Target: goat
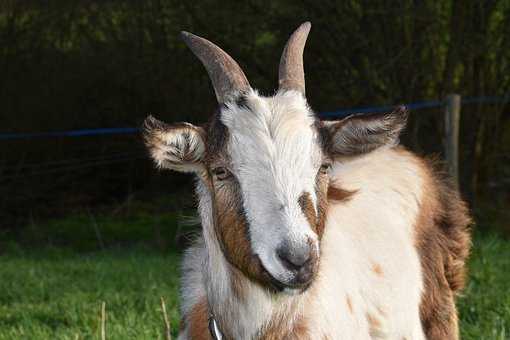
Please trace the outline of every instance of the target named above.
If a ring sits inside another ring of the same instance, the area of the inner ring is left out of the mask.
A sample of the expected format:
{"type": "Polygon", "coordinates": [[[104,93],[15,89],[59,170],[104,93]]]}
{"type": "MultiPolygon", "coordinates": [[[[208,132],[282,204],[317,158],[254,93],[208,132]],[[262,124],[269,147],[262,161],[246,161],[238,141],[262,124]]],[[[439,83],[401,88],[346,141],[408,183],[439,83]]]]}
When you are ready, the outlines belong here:
{"type": "Polygon", "coordinates": [[[196,242],[184,255],[180,296],[182,321],[179,339],[456,339],[458,331],[455,297],[464,284],[464,264],[470,250],[469,217],[466,205],[445,178],[430,161],[417,156],[398,145],[400,131],[404,129],[408,114],[405,107],[397,107],[393,112],[351,116],[337,121],[320,121],[306,101],[303,62],[303,50],[312,24],[306,22],[289,37],[279,64],[279,89],[273,96],[265,97],[252,88],[240,67],[230,56],[210,41],[183,31],[182,38],[207,69],[220,107],[207,124],[200,126],[184,123],[169,125],[149,116],[144,123],[145,143],[158,167],[192,173],[197,176],[196,188],[202,231],[196,242]]]}

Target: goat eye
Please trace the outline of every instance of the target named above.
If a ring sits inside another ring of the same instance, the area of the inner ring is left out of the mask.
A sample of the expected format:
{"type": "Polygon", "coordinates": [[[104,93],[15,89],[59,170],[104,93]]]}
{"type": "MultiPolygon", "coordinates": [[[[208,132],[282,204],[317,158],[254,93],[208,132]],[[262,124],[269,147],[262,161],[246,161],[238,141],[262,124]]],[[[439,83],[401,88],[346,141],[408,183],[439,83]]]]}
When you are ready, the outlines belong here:
{"type": "Polygon", "coordinates": [[[212,168],[212,172],[218,180],[222,180],[227,179],[231,175],[229,171],[226,168],[222,167],[212,168]]]}
{"type": "Polygon", "coordinates": [[[320,168],[320,172],[324,174],[327,174],[331,168],[331,164],[329,163],[323,163],[320,168]]]}

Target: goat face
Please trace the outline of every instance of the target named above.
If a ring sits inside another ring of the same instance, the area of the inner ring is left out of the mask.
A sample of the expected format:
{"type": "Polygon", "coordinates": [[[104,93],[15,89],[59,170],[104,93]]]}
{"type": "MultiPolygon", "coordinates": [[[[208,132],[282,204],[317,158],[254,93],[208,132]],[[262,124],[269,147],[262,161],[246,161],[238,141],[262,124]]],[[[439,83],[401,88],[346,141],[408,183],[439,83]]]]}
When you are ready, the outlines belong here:
{"type": "Polygon", "coordinates": [[[310,283],[317,269],[319,254],[319,240],[323,230],[325,205],[326,201],[328,159],[323,155],[320,138],[314,119],[301,93],[290,91],[283,91],[270,98],[264,98],[251,91],[240,96],[238,100],[222,109],[212,130],[224,130],[224,141],[217,146],[208,161],[209,168],[213,175],[217,200],[220,233],[228,254],[235,254],[241,237],[249,241],[249,251],[240,257],[245,257],[253,254],[255,262],[250,258],[247,264],[255,264],[253,276],[258,279],[263,278],[280,287],[302,288],[310,283]],[[235,219],[244,231],[229,243],[229,221],[222,222],[226,219],[235,219]]]}
{"type": "Polygon", "coordinates": [[[304,75],[302,63],[302,52],[311,24],[305,23],[293,33],[284,50],[280,64],[280,88],[273,97],[263,97],[253,90],[239,67],[231,57],[207,40],[185,33],[184,40],[205,65],[211,77],[219,104],[219,110],[205,126],[199,127],[186,123],[167,125],[150,117],[145,121],[145,139],[152,156],[160,167],[196,173],[207,189],[211,207],[209,219],[213,220],[214,234],[226,258],[232,266],[254,281],[266,286],[290,292],[300,291],[309,286],[318,270],[321,238],[324,228],[329,180],[328,171],[332,157],[342,154],[353,154],[365,152],[377,145],[391,143],[400,130],[399,119],[388,119],[404,117],[405,113],[376,116],[371,118],[351,117],[338,122],[319,122],[309,107],[304,96],[304,75]]]}

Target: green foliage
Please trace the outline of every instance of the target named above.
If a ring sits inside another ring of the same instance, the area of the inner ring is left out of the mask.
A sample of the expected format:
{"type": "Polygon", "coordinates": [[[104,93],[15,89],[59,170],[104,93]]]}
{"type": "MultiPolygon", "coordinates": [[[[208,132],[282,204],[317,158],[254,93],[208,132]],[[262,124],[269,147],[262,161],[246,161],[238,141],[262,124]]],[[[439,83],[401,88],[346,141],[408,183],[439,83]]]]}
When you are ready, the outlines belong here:
{"type": "MultiPolygon", "coordinates": [[[[395,1],[347,0],[343,1],[289,0],[261,1],[184,1],[174,0],[106,1],[0,1],[0,125],[5,132],[31,132],[85,128],[138,126],[149,113],[167,121],[204,122],[217,107],[208,77],[199,62],[179,39],[179,30],[187,30],[208,38],[220,45],[240,63],[253,86],[265,93],[272,93],[277,85],[277,66],[283,46],[291,31],[306,19],[314,23],[304,55],[307,81],[307,98],[316,111],[331,111],[347,107],[405,103],[420,100],[441,100],[447,93],[457,92],[465,96],[505,96],[510,88],[510,7],[508,0],[480,1],[395,1]]],[[[89,169],[76,168],[43,176],[46,167],[36,164],[58,160],[139,152],[143,145],[140,138],[109,136],[104,138],[52,139],[24,143],[20,141],[2,143],[0,170],[1,221],[25,218],[32,212],[37,216],[54,216],[78,206],[91,205],[161,186],[161,177],[157,181],[151,162],[140,160],[89,169]],[[25,161],[36,166],[24,169],[25,161]]],[[[508,132],[508,106],[488,105],[465,105],[462,110],[460,152],[462,186],[471,201],[484,191],[494,195],[491,185],[498,185],[498,192],[508,191],[508,167],[501,155],[509,153],[508,132]]],[[[403,142],[418,151],[428,153],[441,151],[443,117],[441,108],[413,113],[403,142]]],[[[167,174],[173,184],[181,182],[178,176],[167,174]]]]}

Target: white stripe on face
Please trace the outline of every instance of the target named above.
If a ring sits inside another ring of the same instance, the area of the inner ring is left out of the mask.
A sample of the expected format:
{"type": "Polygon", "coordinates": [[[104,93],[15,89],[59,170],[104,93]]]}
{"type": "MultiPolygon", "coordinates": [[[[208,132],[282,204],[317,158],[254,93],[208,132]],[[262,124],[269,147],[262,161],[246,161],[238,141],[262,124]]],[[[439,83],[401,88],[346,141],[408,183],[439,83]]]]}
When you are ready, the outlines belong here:
{"type": "Polygon", "coordinates": [[[265,269],[279,281],[286,282],[292,279],[292,273],[277,259],[276,250],[284,241],[294,247],[298,247],[311,240],[317,248],[317,235],[312,229],[298,202],[303,192],[308,192],[315,208],[317,203],[315,188],[316,175],[322,161],[322,152],[319,144],[317,132],[314,126],[315,120],[302,95],[296,92],[291,91],[279,93],[269,98],[260,97],[256,92],[249,92],[241,103],[228,105],[221,111],[221,120],[229,132],[227,151],[230,157],[232,171],[240,184],[244,208],[249,228],[250,239],[253,252],[259,256],[265,269]]]}

